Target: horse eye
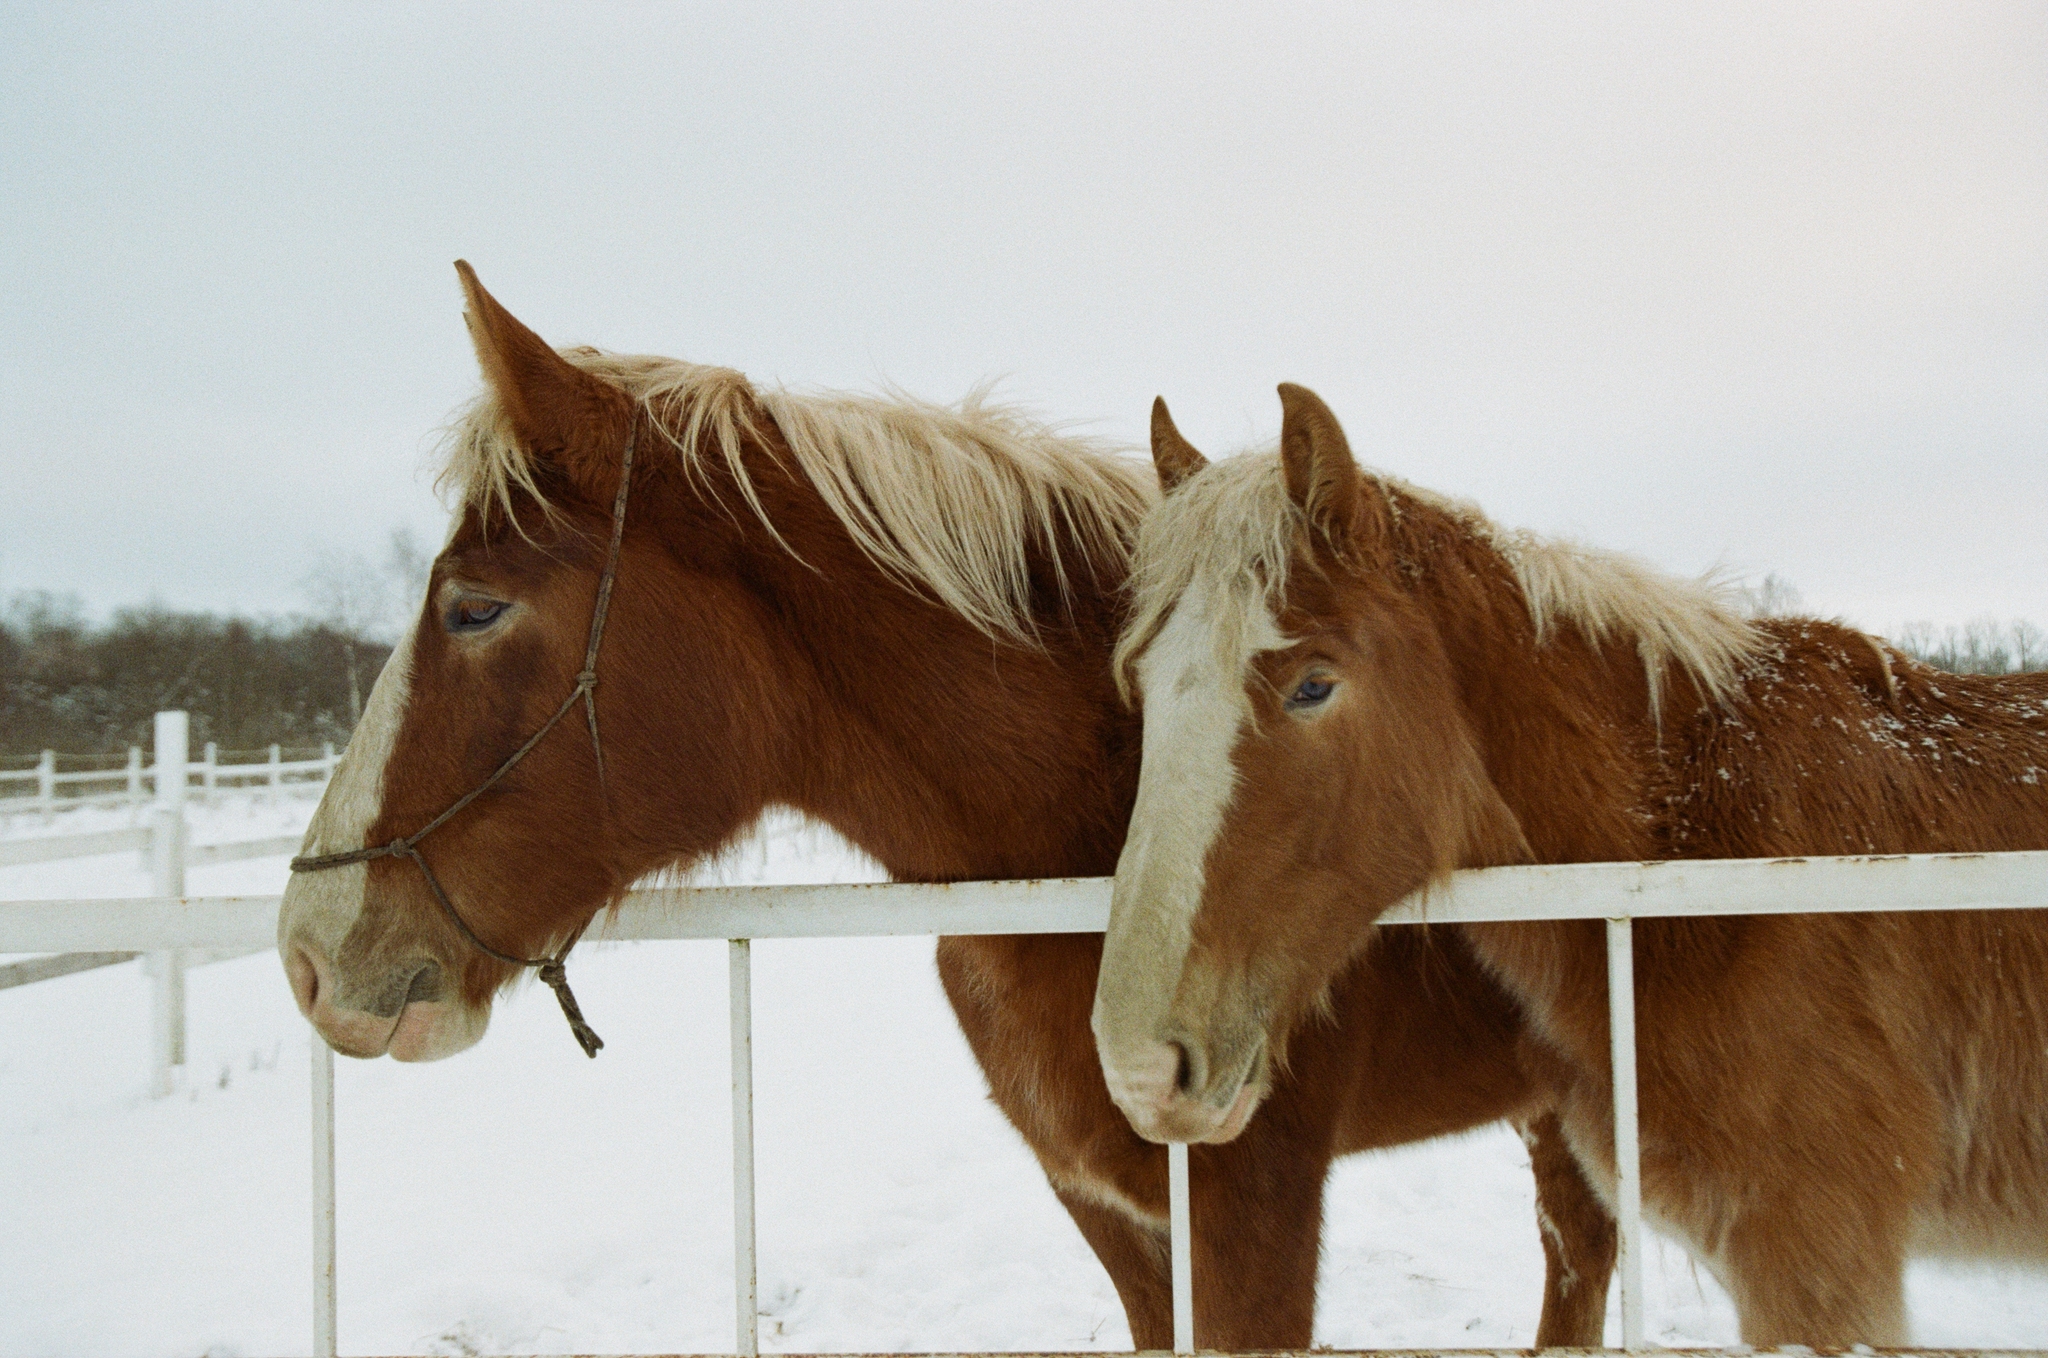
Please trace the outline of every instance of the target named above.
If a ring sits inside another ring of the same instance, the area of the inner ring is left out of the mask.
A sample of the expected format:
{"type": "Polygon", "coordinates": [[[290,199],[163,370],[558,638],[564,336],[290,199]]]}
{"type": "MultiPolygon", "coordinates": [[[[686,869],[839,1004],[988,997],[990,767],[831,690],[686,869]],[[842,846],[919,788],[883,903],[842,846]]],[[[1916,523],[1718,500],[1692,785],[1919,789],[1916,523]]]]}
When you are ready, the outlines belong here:
{"type": "Polygon", "coordinates": [[[1334,690],[1335,685],[1334,681],[1313,678],[1304,680],[1287,700],[1287,707],[1296,708],[1315,706],[1326,700],[1334,690]]]}
{"type": "Polygon", "coordinates": [[[449,623],[451,630],[477,630],[488,626],[502,614],[506,607],[503,602],[474,598],[465,598],[457,601],[451,612],[449,623]]]}

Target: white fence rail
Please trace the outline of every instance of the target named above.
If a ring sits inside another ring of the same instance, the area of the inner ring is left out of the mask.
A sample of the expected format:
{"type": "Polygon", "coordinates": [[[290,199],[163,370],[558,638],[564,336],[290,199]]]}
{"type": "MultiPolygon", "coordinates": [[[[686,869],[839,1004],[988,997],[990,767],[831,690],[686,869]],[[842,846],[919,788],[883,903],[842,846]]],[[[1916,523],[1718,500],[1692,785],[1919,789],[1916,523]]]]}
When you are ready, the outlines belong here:
{"type": "MultiPolygon", "coordinates": [[[[130,746],[126,766],[112,769],[57,771],[55,752],[43,750],[34,769],[0,771],[0,816],[32,813],[48,823],[59,810],[89,807],[125,807],[137,812],[157,798],[159,771],[171,766],[159,755],[145,766],[140,746],[130,746]]],[[[200,760],[183,759],[186,785],[196,785],[208,799],[220,788],[261,789],[272,795],[294,784],[317,785],[328,780],[339,757],[331,742],[325,743],[320,757],[284,761],[281,746],[271,745],[264,760],[222,764],[216,742],[207,742],[200,760]]]]}
{"type": "MultiPolygon", "coordinates": [[[[1991,854],[1534,866],[1457,873],[1447,887],[1389,912],[1388,924],[1605,919],[1614,1059],[1623,1344],[1630,1350],[1645,1348],[1636,1105],[1632,919],[1670,916],[2048,908],[2048,852],[1991,854]]],[[[1102,878],[1026,882],[676,889],[636,891],[596,935],[607,939],[729,939],[734,1118],[736,1352],[756,1353],[752,1149],[751,1026],[749,939],[1102,931],[1107,922],[1110,884],[1102,878]]],[[[274,939],[277,897],[182,898],[167,896],[143,899],[0,902],[0,951],[71,952],[264,947],[274,939]]],[[[330,1358],[337,1344],[332,1060],[328,1048],[312,1039],[314,1282],[313,1353],[330,1358]]],[[[1192,1349],[1185,1147],[1170,1151],[1175,1350],[1192,1349]]]]}
{"type": "MultiPolygon", "coordinates": [[[[145,778],[152,794],[149,824],[121,829],[0,841],[0,868],[134,850],[144,854],[157,897],[182,897],[188,868],[291,853],[298,849],[302,836],[292,835],[200,845],[191,844],[186,807],[195,776],[203,798],[226,785],[264,787],[272,797],[291,779],[315,787],[330,777],[338,756],[328,743],[320,759],[286,762],[275,744],[263,763],[221,765],[211,742],[199,762],[189,760],[188,715],[180,710],[155,714],[153,763],[145,772],[139,747],[131,747],[126,770],[55,773],[53,752],[43,751],[36,771],[0,774],[0,779],[35,779],[39,788],[33,797],[0,797],[0,815],[26,807],[50,821],[57,806],[128,805],[132,817],[140,805],[145,778]],[[121,792],[59,796],[58,787],[118,778],[126,782],[121,792]],[[157,776],[157,771],[183,768],[186,776],[157,776]]],[[[143,957],[152,982],[152,1094],[168,1095],[185,1054],[184,972],[189,965],[240,955],[269,944],[264,940],[247,947],[174,947],[150,950],[64,950],[66,955],[0,965],[0,990],[143,957]]]]}

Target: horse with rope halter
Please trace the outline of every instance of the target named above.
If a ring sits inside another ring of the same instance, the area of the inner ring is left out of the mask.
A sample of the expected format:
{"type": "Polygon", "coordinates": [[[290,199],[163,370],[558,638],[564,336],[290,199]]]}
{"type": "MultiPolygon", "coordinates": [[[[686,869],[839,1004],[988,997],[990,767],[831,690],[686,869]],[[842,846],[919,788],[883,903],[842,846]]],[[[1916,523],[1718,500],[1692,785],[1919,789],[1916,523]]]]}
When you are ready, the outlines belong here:
{"type": "Polygon", "coordinates": [[[553,991],[579,1045],[592,1059],[605,1044],[586,1022],[566,978],[565,961],[587,926],[579,927],[552,957],[526,958],[504,952],[483,941],[464,920],[418,847],[421,840],[448,822],[507,775],[582,699],[597,766],[600,789],[604,788],[604,760],[594,699],[598,659],[625,526],[638,422],[629,427],[613,509],[609,543],[595,601],[584,661],[570,692],[547,721],[482,782],[414,832],[385,844],[322,855],[294,857],[289,864],[292,873],[328,870],[385,857],[408,859],[418,867],[437,902],[462,937],[482,953],[512,966],[535,968],[539,979],[553,991]]]}

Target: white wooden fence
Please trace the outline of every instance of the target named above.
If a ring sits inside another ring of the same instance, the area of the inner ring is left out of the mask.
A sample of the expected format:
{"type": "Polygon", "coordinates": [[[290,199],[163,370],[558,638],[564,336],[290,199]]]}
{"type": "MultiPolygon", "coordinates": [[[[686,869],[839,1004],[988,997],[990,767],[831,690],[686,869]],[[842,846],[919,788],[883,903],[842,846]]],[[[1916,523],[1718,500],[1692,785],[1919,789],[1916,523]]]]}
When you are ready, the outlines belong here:
{"type": "MultiPolygon", "coordinates": [[[[48,824],[59,810],[88,807],[125,807],[136,814],[161,796],[159,770],[169,767],[158,748],[154,760],[145,766],[141,746],[129,746],[126,766],[112,769],[57,771],[55,751],[43,750],[34,770],[0,770],[0,817],[30,813],[48,824]]],[[[331,741],[323,744],[320,757],[286,761],[278,744],[270,745],[264,760],[222,764],[217,742],[206,742],[200,760],[183,759],[187,785],[196,780],[203,797],[209,799],[222,788],[261,788],[271,797],[290,784],[320,785],[326,782],[339,758],[331,741]]],[[[0,863],[38,861],[33,859],[0,859],[0,863]]]]}
{"type": "MultiPolygon", "coordinates": [[[[149,824],[111,830],[0,841],[0,867],[136,850],[146,854],[155,896],[183,897],[186,868],[296,852],[302,836],[290,835],[203,845],[192,844],[186,810],[193,777],[206,798],[219,786],[261,787],[274,797],[289,779],[315,787],[330,778],[337,758],[330,743],[319,760],[285,762],[277,745],[271,745],[267,762],[220,765],[215,744],[207,744],[202,761],[189,760],[189,719],[183,710],[155,714],[153,762],[145,773],[138,747],[131,747],[126,771],[56,774],[53,753],[44,750],[37,770],[26,774],[0,774],[0,778],[37,778],[37,795],[0,800],[0,808],[23,803],[49,820],[57,806],[126,805],[134,815],[145,777],[151,791],[149,824]],[[127,788],[115,793],[58,796],[59,783],[81,784],[122,776],[127,788]],[[159,772],[184,769],[184,777],[159,772]]],[[[0,966],[0,990],[142,957],[152,982],[151,1093],[159,1097],[172,1092],[175,1068],[185,1063],[185,970],[189,965],[246,954],[251,948],[188,949],[73,951],[0,966]]]]}
{"type": "MultiPolygon", "coordinates": [[[[1666,916],[2048,908],[2048,851],[2026,853],[1534,866],[1457,873],[1447,888],[1403,904],[1385,918],[1389,924],[1595,919],[1606,920],[1613,1043],[1623,1347],[1645,1349],[1638,1151],[1632,920],[1666,916]]],[[[734,1153],[736,1353],[757,1354],[753,1218],[750,939],[1103,931],[1107,921],[1110,883],[1102,878],[1027,882],[680,889],[635,892],[600,935],[612,939],[726,939],[729,943],[734,1153]]],[[[169,894],[147,899],[0,902],[0,951],[71,952],[265,947],[274,941],[278,897],[181,898],[169,894]]],[[[314,1299],[313,1354],[330,1358],[337,1350],[332,1053],[312,1037],[314,1299]]],[[[1185,1146],[1169,1149],[1175,1350],[1192,1350],[1191,1238],[1185,1146]]]]}

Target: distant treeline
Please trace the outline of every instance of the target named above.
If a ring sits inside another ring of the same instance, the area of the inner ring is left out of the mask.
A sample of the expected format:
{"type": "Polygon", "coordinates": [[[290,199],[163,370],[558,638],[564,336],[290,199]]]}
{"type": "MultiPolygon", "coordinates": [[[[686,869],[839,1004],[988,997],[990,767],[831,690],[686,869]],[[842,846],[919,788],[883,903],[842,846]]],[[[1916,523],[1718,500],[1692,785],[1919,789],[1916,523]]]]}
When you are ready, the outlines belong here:
{"type": "Polygon", "coordinates": [[[150,607],[120,610],[106,624],[91,624],[65,599],[37,594],[15,597],[0,624],[0,754],[18,757],[49,748],[72,755],[123,754],[129,745],[151,746],[153,713],[178,708],[190,712],[194,754],[208,740],[227,750],[252,751],[274,744],[301,748],[346,743],[359,704],[389,653],[389,646],[328,624],[302,620],[256,621],[150,607]]]}
{"type": "MultiPolygon", "coordinates": [[[[191,713],[193,746],[212,740],[225,750],[256,751],[273,744],[303,748],[346,741],[367,692],[391,650],[388,644],[338,622],[258,621],[150,607],[121,610],[105,625],[86,622],[75,604],[44,594],[17,595],[0,621],[0,755],[16,763],[44,748],[76,756],[121,755],[129,745],[150,745],[154,712],[179,708],[191,713]]],[[[2048,636],[2030,621],[2000,623],[1985,618],[1959,627],[1909,623],[1889,637],[1893,644],[1926,663],[1951,672],[1993,674],[2048,668],[2048,636]]],[[[1759,614],[1797,611],[1797,592],[1769,577],[1749,605],[1759,614]]]]}
{"type": "Polygon", "coordinates": [[[1966,624],[1941,628],[1927,622],[1903,625],[1889,640],[1901,650],[1936,668],[1955,673],[1994,675],[2048,669],[2048,633],[2026,619],[2003,624],[1991,619],[1980,619],[1966,624]]]}
{"type": "MultiPolygon", "coordinates": [[[[1995,675],[2048,669],[2048,633],[2026,618],[2002,622],[1986,615],[1962,625],[1939,626],[1929,622],[1911,622],[1898,627],[1886,637],[1892,645],[1925,664],[1952,673],[1995,675]]],[[[1773,573],[1736,590],[1737,603],[1752,617],[1801,616],[1806,612],[1801,592],[1783,577],[1773,573]]]]}

